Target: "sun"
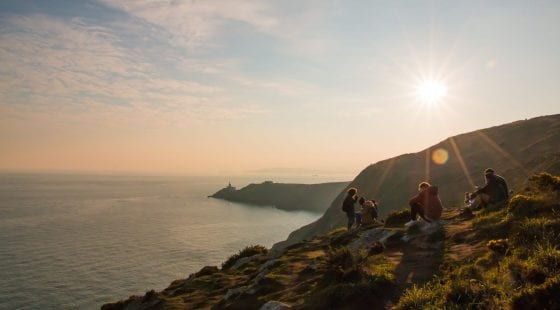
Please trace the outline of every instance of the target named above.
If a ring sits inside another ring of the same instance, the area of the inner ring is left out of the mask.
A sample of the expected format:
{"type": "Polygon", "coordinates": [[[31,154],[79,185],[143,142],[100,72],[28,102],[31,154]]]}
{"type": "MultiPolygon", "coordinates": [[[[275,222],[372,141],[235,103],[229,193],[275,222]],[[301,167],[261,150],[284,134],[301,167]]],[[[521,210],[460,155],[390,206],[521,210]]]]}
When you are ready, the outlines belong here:
{"type": "Polygon", "coordinates": [[[440,103],[444,99],[447,94],[448,89],[446,85],[443,81],[439,80],[422,80],[416,88],[416,96],[419,101],[423,103],[433,104],[440,103]]]}

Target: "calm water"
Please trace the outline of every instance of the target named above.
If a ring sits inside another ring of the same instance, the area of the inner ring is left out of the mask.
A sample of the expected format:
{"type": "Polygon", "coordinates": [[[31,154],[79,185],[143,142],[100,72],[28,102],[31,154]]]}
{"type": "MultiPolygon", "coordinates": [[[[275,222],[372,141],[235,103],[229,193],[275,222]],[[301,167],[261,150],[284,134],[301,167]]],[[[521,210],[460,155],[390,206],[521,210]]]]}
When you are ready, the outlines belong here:
{"type": "MultiPolygon", "coordinates": [[[[287,237],[291,231],[318,218],[319,214],[304,212],[287,212],[270,208],[253,207],[206,198],[210,194],[226,184],[227,179],[214,178],[32,175],[5,175],[0,175],[0,309],[94,309],[106,302],[115,301],[133,294],[141,294],[150,289],[162,290],[176,278],[184,278],[206,265],[218,265],[230,255],[248,244],[261,244],[268,246],[287,237]]],[[[239,186],[264,179],[232,179],[233,184],[239,186]]],[[[326,181],[317,179],[292,179],[283,181],[308,183],[326,181]]]]}

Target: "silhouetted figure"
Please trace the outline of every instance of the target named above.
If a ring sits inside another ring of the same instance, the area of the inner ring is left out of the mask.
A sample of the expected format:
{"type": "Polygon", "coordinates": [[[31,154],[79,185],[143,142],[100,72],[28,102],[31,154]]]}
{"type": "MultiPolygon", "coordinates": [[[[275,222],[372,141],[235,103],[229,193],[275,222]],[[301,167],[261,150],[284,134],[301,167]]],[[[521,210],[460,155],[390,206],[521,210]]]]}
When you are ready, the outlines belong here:
{"type": "Polygon", "coordinates": [[[419,184],[418,189],[419,193],[417,195],[410,199],[409,203],[411,210],[411,220],[404,225],[408,227],[415,224],[419,215],[424,221],[430,223],[439,220],[443,209],[441,201],[438,195],[438,190],[437,186],[432,186],[427,182],[423,182],[419,184]]]}
{"type": "Polygon", "coordinates": [[[472,211],[487,206],[490,204],[499,204],[508,200],[509,198],[509,192],[508,188],[507,183],[504,178],[496,174],[493,169],[489,168],[484,171],[486,183],[483,187],[481,187],[471,194],[470,195],[470,200],[471,202],[469,207],[472,211]]]}
{"type": "Polygon", "coordinates": [[[353,225],[355,221],[355,204],[358,199],[357,194],[357,189],[355,188],[350,188],[347,190],[347,194],[343,202],[342,209],[346,214],[348,219],[348,223],[347,225],[349,231],[353,225]]]}

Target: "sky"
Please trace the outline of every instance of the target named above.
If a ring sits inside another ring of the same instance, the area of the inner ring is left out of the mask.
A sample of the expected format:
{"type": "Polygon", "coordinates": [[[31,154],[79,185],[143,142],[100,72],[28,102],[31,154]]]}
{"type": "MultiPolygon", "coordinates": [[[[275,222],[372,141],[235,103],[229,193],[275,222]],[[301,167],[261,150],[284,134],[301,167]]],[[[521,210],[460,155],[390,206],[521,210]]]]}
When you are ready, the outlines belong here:
{"type": "Polygon", "coordinates": [[[560,1],[278,1],[68,0],[36,1],[4,0],[0,2],[0,171],[65,171],[205,175],[284,174],[355,174],[370,164],[404,153],[416,152],[456,134],[528,118],[560,113],[560,1]],[[446,95],[436,102],[423,102],[416,94],[421,81],[438,81],[446,86],[446,95]]]}

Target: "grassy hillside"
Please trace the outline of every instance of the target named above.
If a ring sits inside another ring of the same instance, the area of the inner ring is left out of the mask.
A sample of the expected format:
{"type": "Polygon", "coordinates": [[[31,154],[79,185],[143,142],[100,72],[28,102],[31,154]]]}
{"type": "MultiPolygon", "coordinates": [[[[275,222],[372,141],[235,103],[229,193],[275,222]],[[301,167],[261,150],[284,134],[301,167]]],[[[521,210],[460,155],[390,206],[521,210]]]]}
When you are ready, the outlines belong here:
{"type": "Polygon", "coordinates": [[[272,253],[262,246],[250,246],[231,256],[220,268],[208,266],[185,279],[177,280],[161,292],[149,291],[143,296],[133,296],[125,300],[103,306],[102,310],[139,309],[262,309],[265,305],[274,309],[418,309],[422,308],[439,309],[509,308],[514,309],[559,309],[558,294],[560,287],[560,179],[544,173],[531,178],[521,192],[508,203],[472,213],[462,213],[455,209],[445,210],[441,226],[415,226],[406,230],[394,220],[400,218],[391,214],[385,223],[393,222],[398,228],[385,227],[380,224],[364,227],[348,232],[343,228],[334,229],[325,235],[292,245],[279,253],[272,253]]]}
{"type": "MultiPolygon", "coordinates": [[[[546,171],[556,174],[560,173],[560,115],[552,115],[520,121],[463,134],[449,138],[429,148],[416,153],[403,155],[379,162],[365,168],[349,185],[358,188],[359,195],[374,198],[380,202],[379,214],[384,215],[392,211],[406,206],[409,198],[416,193],[417,184],[421,181],[427,180],[438,186],[441,199],[445,206],[458,206],[462,204],[465,191],[472,191],[474,185],[484,185],[483,170],[488,167],[494,168],[496,172],[506,178],[511,188],[518,190],[526,178],[534,172],[546,171]],[[446,164],[438,165],[430,160],[432,153],[438,149],[445,149],[450,156],[446,164]]],[[[274,248],[278,249],[328,231],[346,222],[345,216],[340,210],[344,193],[340,193],[320,219],[293,232],[285,242],[278,243],[274,248]]]]}
{"type": "Polygon", "coordinates": [[[323,213],[330,205],[332,201],[350,182],[337,182],[317,184],[290,184],[265,182],[260,184],[251,184],[241,189],[233,191],[225,189],[219,191],[210,197],[224,199],[230,201],[245,203],[264,206],[274,206],[280,209],[289,210],[305,210],[314,212],[323,213]]]}

